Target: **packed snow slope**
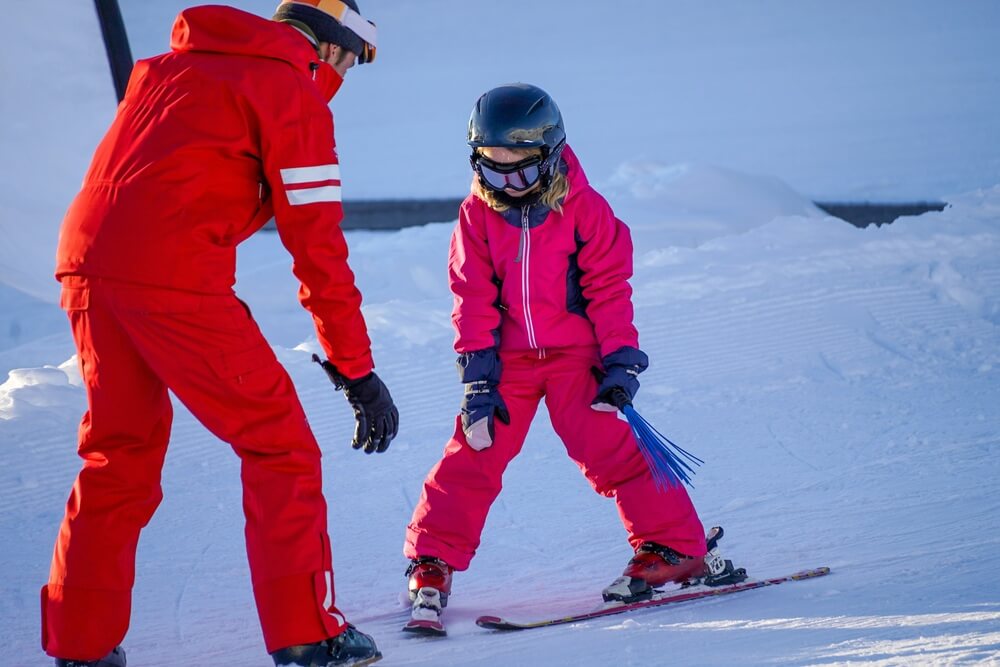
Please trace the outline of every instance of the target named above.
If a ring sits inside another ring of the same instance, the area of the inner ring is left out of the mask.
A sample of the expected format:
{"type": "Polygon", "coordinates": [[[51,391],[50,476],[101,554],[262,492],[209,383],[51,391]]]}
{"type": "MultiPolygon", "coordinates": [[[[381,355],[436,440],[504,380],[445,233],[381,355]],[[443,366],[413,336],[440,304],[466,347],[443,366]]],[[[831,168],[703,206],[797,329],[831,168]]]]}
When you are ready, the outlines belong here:
{"type": "MultiPolygon", "coordinates": [[[[662,665],[994,664],[1000,660],[1000,540],[996,532],[1000,490],[1000,186],[952,198],[947,210],[861,230],[818,213],[786,186],[730,171],[678,170],[632,163],[623,168],[646,173],[650,188],[615,195],[621,211],[631,210],[636,250],[635,305],[641,344],[652,359],[635,406],[656,427],[705,460],[691,491],[705,523],[725,526],[724,553],[759,578],[826,564],[834,571],[829,577],[698,603],[513,635],[492,634],[473,625],[483,612],[529,620],[591,608],[631,554],[612,502],[595,494],[569,460],[542,410],[490,516],[479,554],[468,571],[457,575],[447,615],[449,638],[434,641],[404,635],[402,535],[424,478],[449,436],[461,393],[454,369],[445,268],[451,221],[390,233],[352,232],[348,236],[379,370],[401,408],[401,434],[385,455],[366,456],[348,447],[353,425],[348,406],[308,357],[318,348],[308,315],[297,306],[289,258],[271,233],[249,239],[240,255],[238,286],[297,386],[322,446],[339,604],[353,622],[376,637],[389,665],[662,665]],[[713,209],[704,189],[733,206],[713,209]]],[[[165,500],[140,540],[133,620],[126,642],[132,664],[148,667],[217,664],[268,666],[253,606],[243,544],[239,467],[235,455],[179,406],[163,477],[165,500]]],[[[0,566],[6,574],[0,598],[0,665],[48,665],[38,645],[38,589],[44,582],[61,511],[79,463],[74,454],[76,424],[86,406],[70,339],[55,307],[1,290],[0,309],[8,323],[23,316],[22,337],[0,348],[0,566]]]]}
{"type": "MultiPolygon", "coordinates": [[[[549,89],[563,107],[571,140],[592,178],[635,232],[635,303],[641,343],[652,360],[635,405],[661,431],[706,460],[692,493],[707,525],[723,524],[725,554],[760,578],[823,564],[834,568],[831,577],[701,603],[517,635],[491,635],[472,624],[481,612],[530,619],[590,608],[630,555],[611,501],[595,495],[565,455],[542,410],[487,525],[480,555],[456,580],[444,642],[402,636],[403,532],[426,472],[440,455],[461,396],[453,363],[445,266],[451,221],[392,233],[350,232],[351,262],[363,292],[378,368],[401,408],[402,432],[385,455],[367,457],[349,448],[352,415],[308,356],[318,349],[307,314],[297,304],[289,259],[273,234],[255,236],[241,249],[238,288],[293,377],[322,445],[340,605],[361,628],[375,635],[390,665],[615,665],[994,664],[1000,662],[999,537],[1000,497],[1000,169],[999,4],[985,0],[962,2],[658,2],[547,2],[473,3],[456,0],[360,2],[381,30],[379,62],[353,70],[334,104],[347,198],[454,196],[469,185],[463,129],[475,96],[501,82],[526,79],[549,89]],[[862,231],[822,215],[809,199],[921,199],[949,200],[948,210],[862,231]],[[502,49],[485,29],[507,24],[502,49]]],[[[5,6],[7,34],[0,44],[0,236],[0,568],[0,665],[50,665],[39,648],[38,589],[44,582],[62,508],[77,469],[75,431],[86,404],[51,268],[59,222],[114,111],[113,93],[92,4],[57,0],[5,6]]],[[[140,541],[133,619],[126,643],[133,666],[268,665],[254,611],[244,553],[238,461],[179,406],[164,475],[165,500],[140,541]]],[[[181,0],[121,0],[137,58],[162,51],[181,0]]],[[[276,1],[245,0],[238,6],[267,15],[276,1]]]]}

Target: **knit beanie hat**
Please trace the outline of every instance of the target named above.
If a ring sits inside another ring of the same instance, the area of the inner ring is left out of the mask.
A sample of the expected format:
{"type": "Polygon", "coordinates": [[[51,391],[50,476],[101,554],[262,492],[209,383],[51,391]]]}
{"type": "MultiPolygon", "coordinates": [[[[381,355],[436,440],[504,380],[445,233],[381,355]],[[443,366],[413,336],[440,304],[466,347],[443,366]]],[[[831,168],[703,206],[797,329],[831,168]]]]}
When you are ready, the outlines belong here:
{"type": "MultiPolygon", "coordinates": [[[[335,16],[322,10],[322,0],[283,0],[277,9],[272,19],[276,21],[301,23],[309,28],[320,42],[329,42],[340,46],[358,55],[362,54],[364,47],[364,40],[354,32],[340,23],[335,16]]],[[[360,13],[357,3],[353,0],[340,0],[355,12],[360,13]]]]}

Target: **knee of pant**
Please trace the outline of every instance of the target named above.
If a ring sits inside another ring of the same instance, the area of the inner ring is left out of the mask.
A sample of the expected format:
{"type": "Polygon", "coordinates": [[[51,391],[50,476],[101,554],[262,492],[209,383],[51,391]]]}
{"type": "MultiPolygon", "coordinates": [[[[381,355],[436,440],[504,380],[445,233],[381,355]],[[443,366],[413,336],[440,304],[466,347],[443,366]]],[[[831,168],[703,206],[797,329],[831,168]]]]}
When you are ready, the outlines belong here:
{"type": "Polygon", "coordinates": [[[448,471],[439,469],[433,471],[426,486],[440,489],[450,494],[460,489],[471,495],[478,497],[494,497],[499,494],[502,489],[502,475],[484,474],[480,471],[469,471],[464,474],[452,474],[448,471]]]}
{"type": "Polygon", "coordinates": [[[585,468],[584,473],[592,487],[598,494],[607,497],[613,497],[620,488],[648,474],[648,468],[644,466],[641,470],[627,469],[614,469],[597,472],[585,468]]]}
{"type": "Polygon", "coordinates": [[[594,491],[603,496],[610,497],[614,495],[616,485],[604,475],[597,474],[593,471],[581,466],[582,472],[594,491]]]}

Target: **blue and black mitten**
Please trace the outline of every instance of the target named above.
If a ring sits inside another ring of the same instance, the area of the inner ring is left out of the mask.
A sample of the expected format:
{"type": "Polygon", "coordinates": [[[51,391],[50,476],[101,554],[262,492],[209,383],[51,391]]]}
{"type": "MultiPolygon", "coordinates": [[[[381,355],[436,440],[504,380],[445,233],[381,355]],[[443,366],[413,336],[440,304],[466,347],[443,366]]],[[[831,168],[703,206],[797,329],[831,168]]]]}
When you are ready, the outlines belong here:
{"type": "Polygon", "coordinates": [[[511,423],[508,410],[498,390],[501,372],[501,366],[499,356],[495,348],[460,354],[456,364],[465,389],[461,410],[461,416],[463,431],[470,447],[478,452],[492,445],[495,435],[495,418],[506,424],[511,423]]]}
{"type": "Polygon", "coordinates": [[[594,368],[594,374],[599,384],[596,396],[592,401],[591,406],[594,410],[611,412],[622,409],[626,405],[631,403],[639,388],[638,375],[648,367],[648,356],[639,349],[628,346],[623,346],[602,358],[603,370],[594,368]]]}

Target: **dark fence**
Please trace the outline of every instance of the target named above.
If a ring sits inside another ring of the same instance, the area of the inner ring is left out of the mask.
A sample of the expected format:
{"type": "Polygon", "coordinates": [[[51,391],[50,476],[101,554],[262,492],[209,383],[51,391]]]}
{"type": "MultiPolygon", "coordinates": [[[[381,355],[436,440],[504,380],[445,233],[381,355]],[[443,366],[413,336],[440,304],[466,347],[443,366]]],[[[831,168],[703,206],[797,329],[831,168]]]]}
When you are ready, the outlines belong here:
{"type": "Polygon", "coordinates": [[[435,222],[455,221],[458,217],[458,210],[463,198],[446,199],[344,201],[343,205],[344,209],[344,229],[393,230],[435,222]]]}
{"type": "Polygon", "coordinates": [[[947,204],[940,202],[886,203],[854,203],[832,202],[815,202],[816,206],[833,216],[840,218],[858,227],[866,227],[871,224],[881,225],[890,223],[902,216],[919,215],[926,212],[943,210],[947,204]]]}
{"type": "MultiPolygon", "coordinates": [[[[435,222],[445,222],[457,219],[461,198],[405,200],[365,200],[344,202],[345,219],[343,225],[345,229],[392,230],[435,222]]],[[[874,203],[816,202],[817,207],[831,215],[862,228],[872,224],[880,225],[891,223],[900,216],[917,215],[926,212],[943,210],[945,204],[940,202],[874,203]]]]}

